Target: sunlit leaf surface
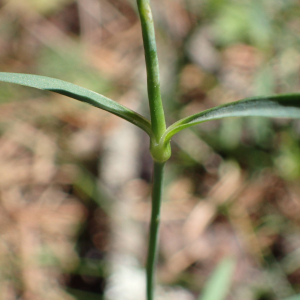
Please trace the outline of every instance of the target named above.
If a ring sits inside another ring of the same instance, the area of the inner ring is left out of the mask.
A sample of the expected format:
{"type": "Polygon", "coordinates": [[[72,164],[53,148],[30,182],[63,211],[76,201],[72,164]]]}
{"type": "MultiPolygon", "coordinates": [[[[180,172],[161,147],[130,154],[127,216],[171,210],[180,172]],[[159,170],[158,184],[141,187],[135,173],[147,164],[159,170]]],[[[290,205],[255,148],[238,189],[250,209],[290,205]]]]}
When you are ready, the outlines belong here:
{"type": "Polygon", "coordinates": [[[151,134],[150,123],[149,121],[137,113],[110,99],[104,96],[92,91],[68,82],[52,78],[42,76],[25,74],[0,72],[0,81],[7,82],[49,91],[55,92],[78,100],[83,102],[88,103],[94,106],[112,113],[130,122],[139,127],[150,135],[151,134]]]}
{"type": "Polygon", "coordinates": [[[180,120],[169,127],[165,135],[165,141],[167,141],[176,133],[183,129],[206,121],[230,117],[255,116],[281,118],[300,118],[300,94],[289,94],[287,95],[283,95],[267,97],[259,97],[248,99],[238,101],[215,107],[190,116],[180,120]]]}

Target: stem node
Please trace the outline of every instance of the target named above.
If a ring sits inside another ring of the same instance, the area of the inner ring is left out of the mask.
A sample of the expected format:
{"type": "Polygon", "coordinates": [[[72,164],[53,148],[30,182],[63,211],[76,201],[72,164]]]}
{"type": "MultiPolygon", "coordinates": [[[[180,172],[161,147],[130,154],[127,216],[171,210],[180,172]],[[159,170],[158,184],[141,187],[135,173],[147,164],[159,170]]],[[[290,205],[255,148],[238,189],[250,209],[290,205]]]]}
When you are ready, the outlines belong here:
{"type": "Polygon", "coordinates": [[[165,143],[165,142],[156,143],[156,142],[152,137],[150,144],[150,149],[151,155],[154,161],[159,163],[163,163],[167,161],[170,158],[171,154],[171,149],[170,142],[165,143]]]}

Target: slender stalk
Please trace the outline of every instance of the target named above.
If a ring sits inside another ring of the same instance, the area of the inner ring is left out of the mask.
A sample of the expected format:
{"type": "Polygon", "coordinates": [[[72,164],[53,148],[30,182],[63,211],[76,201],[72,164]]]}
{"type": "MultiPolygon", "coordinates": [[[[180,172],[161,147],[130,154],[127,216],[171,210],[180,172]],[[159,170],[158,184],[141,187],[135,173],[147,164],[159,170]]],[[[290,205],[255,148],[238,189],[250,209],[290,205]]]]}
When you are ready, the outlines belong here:
{"type": "Polygon", "coordinates": [[[165,119],[161,97],[160,86],[159,67],[155,37],[155,34],[150,4],[149,0],[137,0],[138,7],[141,20],[143,38],[145,54],[147,73],[148,93],[152,128],[153,134],[157,144],[164,133],[166,129],[165,119]]]}
{"type": "Polygon", "coordinates": [[[154,300],[155,274],[157,255],[158,238],[160,218],[161,198],[162,192],[163,172],[165,163],[169,158],[171,154],[170,144],[159,143],[166,130],[165,117],[162,102],[160,88],[159,68],[156,45],[154,28],[150,4],[150,0],[137,0],[137,3],[141,20],[143,38],[147,73],[147,82],[151,121],[151,128],[152,132],[151,139],[150,151],[154,161],[152,197],[152,212],[150,225],[149,242],[147,265],[147,300],[154,300]]]}
{"type": "Polygon", "coordinates": [[[161,199],[162,193],[163,179],[163,175],[164,167],[165,163],[160,163],[154,162],[153,176],[152,197],[152,210],[150,228],[150,232],[148,252],[147,267],[147,300],[154,300],[155,275],[155,271],[157,258],[157,249],[159,232],[160,218],[161,199]]]}

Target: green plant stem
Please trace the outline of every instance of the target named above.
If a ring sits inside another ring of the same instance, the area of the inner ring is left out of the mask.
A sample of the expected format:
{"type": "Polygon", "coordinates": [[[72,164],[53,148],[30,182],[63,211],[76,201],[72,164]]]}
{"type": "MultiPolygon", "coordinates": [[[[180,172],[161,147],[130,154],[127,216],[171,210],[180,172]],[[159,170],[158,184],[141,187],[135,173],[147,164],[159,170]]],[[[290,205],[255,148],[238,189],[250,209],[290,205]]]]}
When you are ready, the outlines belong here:
{"type": "Polygon", "coordinates": [[[160,218],[161,198],[162,191],[163,173],[165,163],[169,158],[171,154],[171,150],[169,142],[166,144],[160,142],[166,130],[165,116],[162,103],[160,87],[159,67],[155,37],[155,34],[150,4],[149,0],[137,0],[138,9],[140,14],[143,38],[147,73],[147,82],[151,121],[151,128],[152,132],[150,144],[150,151],[154,161],[152,196],[152,210],[150,226],[149,241],[147,264],[147,300],[154,300],[155,274],[157,255],[158,238],[160,218]]]}
{"type": "Polygon", "coordinates": [[[153,300],[154,298],[155,277],[155,273],[157,257],[157,249],[159,232],[160,218],[161,199],[162,193],[163,179],[163,175],[164,167],[165,163],[160,163],[154,162],[153,176],[152,197],[152,210],[150,226],[149,245],[148,249],[147,268],[147,300],[153,300]]]}
{"type": "Polygon", "coordinates": [[[143,39],[144,44],[147,73],[148,92],[151,120],[152,129],[155,140],[157,144],[164,133],[166,129],[165,119],[163,107],[161,97],[160,86],[159,67],[155,37],[155,34],[150,4],[149,0],[137,0],[137,3],[141,20],[143,39]]]}

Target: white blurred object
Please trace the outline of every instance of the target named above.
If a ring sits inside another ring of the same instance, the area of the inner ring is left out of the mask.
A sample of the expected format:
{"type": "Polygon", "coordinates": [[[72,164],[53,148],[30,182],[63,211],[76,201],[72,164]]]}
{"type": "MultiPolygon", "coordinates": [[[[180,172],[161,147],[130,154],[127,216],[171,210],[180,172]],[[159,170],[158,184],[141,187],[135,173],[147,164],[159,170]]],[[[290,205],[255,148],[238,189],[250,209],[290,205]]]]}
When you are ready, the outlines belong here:
{"type": "MultiPolygon", "coordinates": [[[[110,277],[108,281],[108,286],[106,290],[106,300],[146,300],[146,277],[145,270],[138,267],[138,262],[134,258],[127,256],[119,256],[115,258],[114,264],[115,268],[113,273],[110,277]]],[[[174,288],[157,286],[156,289],[156,300],[195,300],[194,296],[189,292],[181,288],[177,287],[174,288]]]]}
{"type": "Polygon", "coordinates": [[[106,300],[145,300],[146,280],[145,271],[139,268],[138,269],[138,264],[133,257],[129,256],[115,255],[114,258],[114,264],[113,271],[112,275],[108,278],[108,285],[106,291],[106,300]]]}

